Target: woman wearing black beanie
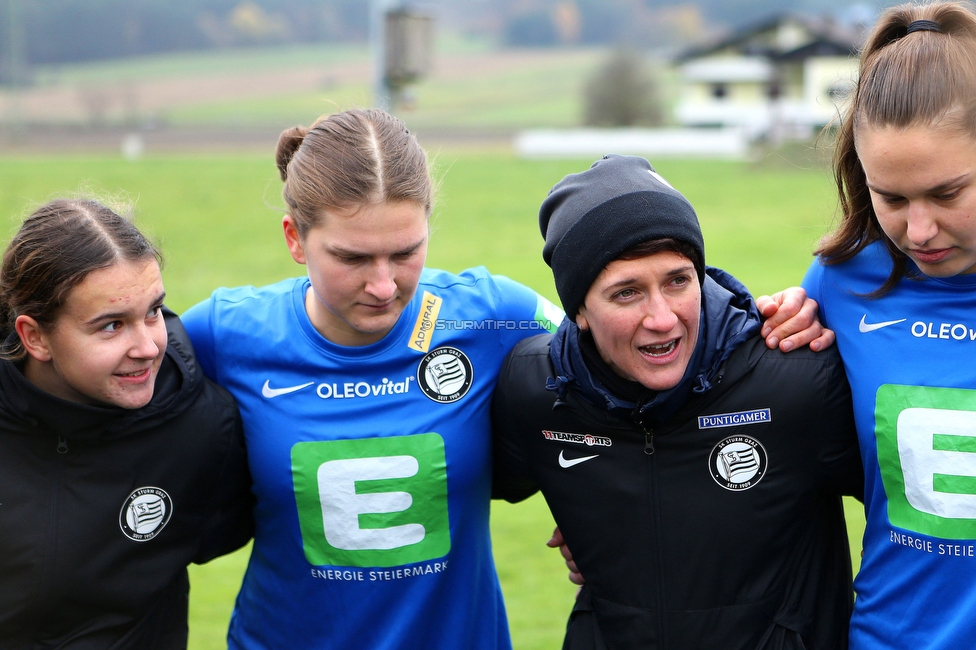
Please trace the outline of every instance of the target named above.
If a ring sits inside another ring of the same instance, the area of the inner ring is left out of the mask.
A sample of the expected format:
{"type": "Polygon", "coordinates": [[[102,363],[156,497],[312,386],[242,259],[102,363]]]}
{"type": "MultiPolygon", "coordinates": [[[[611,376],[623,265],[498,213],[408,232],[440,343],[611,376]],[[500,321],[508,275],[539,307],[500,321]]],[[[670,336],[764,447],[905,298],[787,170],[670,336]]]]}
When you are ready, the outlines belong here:
{"type": "Polygon", "coordinates": [[[585,172],[566,177],[551,190],[540,211],[545,253],[568,318],[555,333],[524,340],[507,356],[493,404],[495,495],[515,502],[541,489],[585,582],[569,622],[564,648],[821,648],[846,648],[848,623],[853,603],[849,549],[840,495],[860,496],[863,482],[848,387],[837,351],[784,353],[768,349],[759,335],[760,317],[746,289],[726,272],[704,267],[704,243],[691,204],[639,157],[607,156],[585,172]]]}

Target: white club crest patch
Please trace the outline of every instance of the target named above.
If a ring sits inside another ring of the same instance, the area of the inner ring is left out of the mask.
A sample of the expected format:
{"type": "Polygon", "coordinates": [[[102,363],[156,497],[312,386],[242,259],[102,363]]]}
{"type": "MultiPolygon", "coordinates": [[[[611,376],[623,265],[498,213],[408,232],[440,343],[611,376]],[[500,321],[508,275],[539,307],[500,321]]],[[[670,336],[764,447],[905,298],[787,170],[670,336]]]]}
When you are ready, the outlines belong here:
{"type": "Polygon", "coordinates": [[[435,402],[444,403],[456,402],[465,396],[471,386],[473,378],[473,370],[470,360],[460,349],[445,346],[434,349],[423,357],[418,367],[417,376],[418,383],[426,396],[435,402]]]}
{"type": "Polygon", "coordinates": [[[736,435],[726,438],[714,446],[709,457],[709,470],[714,480],[723,488],[734,491],[746,490],[756,485],[764,477],[768,464],[768,458],[765,450],[759,441],[749,436],[736,435]]]}
{"type": "Polygon", "coordinates": [[[153,539],[166,525],[170,520],[173,510],[173,505],[170,497],[166,491],[155,487],[142,487],[132,492],[124,503],[120,513],[119,522],[121,530],[128,538],[138,542],[143,542],[153,539]]]}

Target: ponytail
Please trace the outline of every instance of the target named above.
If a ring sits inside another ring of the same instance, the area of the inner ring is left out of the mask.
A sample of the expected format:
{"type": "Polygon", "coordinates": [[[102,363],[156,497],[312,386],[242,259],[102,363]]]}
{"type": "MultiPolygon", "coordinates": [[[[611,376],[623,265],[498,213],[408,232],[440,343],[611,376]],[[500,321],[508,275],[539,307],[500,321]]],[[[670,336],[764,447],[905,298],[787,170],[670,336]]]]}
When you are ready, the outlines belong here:
{"type": "Polygon", "coordinates": [[[308,132],[307,127],[296,126],[283,131],[280,135],[277,143],[275,157],[278,170],[282,181],[287,181],[287,166],[291,161],[301,145],[308,132]]]}

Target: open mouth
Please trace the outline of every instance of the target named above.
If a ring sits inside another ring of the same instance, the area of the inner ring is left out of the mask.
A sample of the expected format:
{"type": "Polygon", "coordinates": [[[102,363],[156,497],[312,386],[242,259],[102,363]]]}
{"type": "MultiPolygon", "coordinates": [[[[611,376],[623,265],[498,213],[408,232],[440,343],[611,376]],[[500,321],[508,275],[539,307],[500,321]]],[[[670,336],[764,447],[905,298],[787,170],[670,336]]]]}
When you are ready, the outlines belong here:
{"type": "Polygon", "coordinates": [[[659,344],[654,344],[643,346],[639,348],[642,353],[652,357],[663,357],[668,355],[674,350],[678,343],[678,338],[665,343],[659,344]]]}

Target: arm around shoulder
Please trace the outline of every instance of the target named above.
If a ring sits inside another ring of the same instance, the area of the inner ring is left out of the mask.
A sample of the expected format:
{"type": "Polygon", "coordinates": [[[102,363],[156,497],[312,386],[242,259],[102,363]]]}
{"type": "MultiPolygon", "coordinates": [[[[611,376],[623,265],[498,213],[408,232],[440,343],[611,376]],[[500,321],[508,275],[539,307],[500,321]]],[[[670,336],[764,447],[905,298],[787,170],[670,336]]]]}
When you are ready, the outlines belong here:
{"type": "Polygon", "coordinates": [[[214,469],[216,478],[214,491],[210,496],[209,513],[198,554],[194,562],[200,564],[238,549],[250,540],[254,532],[254,514],[255,498],[251,489],[252,484],[244,440],[242,423],[236,403],[228,392],[214,384],[209,384],[212,406],[216,413],[218,430],[212,434],[224,444],[224,452],[221,466],[214,469]]]}
{"type": "Polygon", "coordinates": [[[538,387],[529,384],[538,383],[538,371],[532,372],[529,366],[538,364],[543,360],[548,366],[548,341],[552,335],[540,335],[521,342],[508,354],[502,367],[494,394],[492,406],[493,444],[493,480],[492,497],[504,499],[514,503],[529,497],[538,490],[531,472],[525,445],[527,436],[531,434],[531,426],[527,424],[530,402],[525,397],[538,387]],[[540,344],[544,344],[545,359],[540,359],[540,344]]]}
{"type": "Polygon", "coordinates": [[[824,353],[827,363],[827,376],[825,382],[821,416],[818,420],[819,432],[819,458],[826,484],[831,491],[863,501],[864,476],[854,417],[851,391],[840,356],[835,348],[824,353]]]}

